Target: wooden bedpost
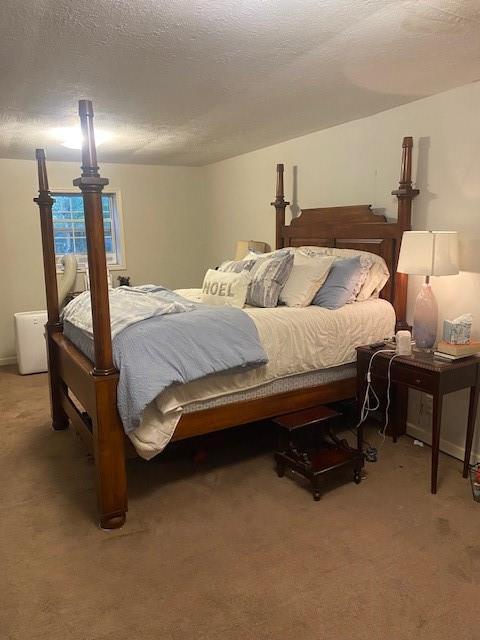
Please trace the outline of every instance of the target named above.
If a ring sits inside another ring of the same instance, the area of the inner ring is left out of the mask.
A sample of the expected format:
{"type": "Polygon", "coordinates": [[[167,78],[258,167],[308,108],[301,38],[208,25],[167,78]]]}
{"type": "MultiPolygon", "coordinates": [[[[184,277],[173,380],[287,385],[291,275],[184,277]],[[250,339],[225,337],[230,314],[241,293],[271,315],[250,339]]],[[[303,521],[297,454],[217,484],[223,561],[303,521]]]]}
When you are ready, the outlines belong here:
{"type": "Polygon", "coordinates": [[[51,324],[59,323],[59,306],[57,286],[56,265],[54,242],[54,236],[52,212],[52,208],[54,201],[50,194],[47,174],[45,153],[43,149],[36,149],[35,155],[37,159],[39,191],[39,196],[33,200],[38,204],[40,212],[41,233],[42,239],[43,259],[48,321],[51,324]]]}
{"type": "Polygon", "coordinates": [[[279,249],[283,247],[282,229],[285,224],[285,209],[290,203],[284,200],[284,164],[277,164],[276,169],[277,178],[276,181],[276,191],[275,200],[270,204],[275,207],[276,213],[276,249],[279,249]]]}
{"type": "Polygon", "coordinates": [[[79,111],[82,133],[82,175],[73,182],[83,193],[90,284],[90,288],[94,341],[94,368],[92,374],[95,385],[95,414],[91,415],[93,431],[93,443],[96,471],[96,484],[100,526],[105,529],[114,529],[122,526],[125,521],[127,508],[127,490],[124,442],[125,436],[117,407],[117,396],[118,374],[113,362],[107,272],[101,192],[109,180],[100,177],[97,161],[93,123],[93,108],[90,100],[79,100],[79,111]]]}
{"type": "MultiPolygon", "coordinates": [[[[398,190],[392,191],[392,195],[397,196],[398,202],[398,209],[397,222],[400,233],[400,237],[396,244],[395,253],[395,268],[398,263],[402,233],[411,229],[411,221],[412,201],[418,194],[420,190],[412,188],[412,155],[413,141],[412,137],[408,136],[403,138],[402,151],[401,171],[398,190]]],[[[394,306],[396,311],[397,321],[397,330],[409,328],[406,318],[408,275],[395,272],[394,280],[394,306]]]]}
{"type": "Polygon", "coordinates": [[[101,192],[104,186],[108,184],[108,179],[100,177],[97,161],[93,123],[93,109],[91,101],[85,100],[79,100],[79,111],[82,133],[82,176],[73,181],[74,185],[79,187],[83,194],[90,283],[90,288],[94,342],[94,353],[95,375],[109,375],[115,371],[113,364],[106,260],[101,192]]]}
{"type": "Polygon", "coordinates": [[[38,171],[39,195],[34,200],[38,205],[40,213],[41,234],[42,242],[44,274],[47,306],[47,321],[46,328],[50,399],[53,430],[61,430],[68,427],[69,421],[61,403],[61,387],[62,383],[59,376],[55,353],[51,338],[52,334],[62,332],[63,327],[59,315],[59,306],[57,284],[52,208],[54,201],[50,193],[46,166],[45,153],[43,149],[36,149],[36,156],[38,171]]]}

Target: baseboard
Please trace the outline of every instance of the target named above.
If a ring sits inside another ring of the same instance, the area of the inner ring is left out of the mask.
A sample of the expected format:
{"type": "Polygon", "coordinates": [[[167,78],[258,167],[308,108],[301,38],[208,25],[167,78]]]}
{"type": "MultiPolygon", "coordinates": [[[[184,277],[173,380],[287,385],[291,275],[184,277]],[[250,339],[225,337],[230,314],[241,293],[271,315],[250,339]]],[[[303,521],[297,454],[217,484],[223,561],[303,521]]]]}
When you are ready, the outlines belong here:
{"type": "MultiPolygon", "coordinates": [[[[463,461],[465,453],[465,448],[442,438],[440,440],[440,450],[449,455],[463,461]]],[[[427,444],[431,445],[431,432],[409,422],[407,422],[407,434],[427,444]]],[[[480,451],[473,450],[472,455],[476,460],[480,460],[480,451]]]]}
{"type": "Polygon", "coordinates": [[[15,356],[9,356],[11,357],[6,357],[0,358],[0,366],[4,366],[14,364],[16,364],[17,361],[15,356]]]}

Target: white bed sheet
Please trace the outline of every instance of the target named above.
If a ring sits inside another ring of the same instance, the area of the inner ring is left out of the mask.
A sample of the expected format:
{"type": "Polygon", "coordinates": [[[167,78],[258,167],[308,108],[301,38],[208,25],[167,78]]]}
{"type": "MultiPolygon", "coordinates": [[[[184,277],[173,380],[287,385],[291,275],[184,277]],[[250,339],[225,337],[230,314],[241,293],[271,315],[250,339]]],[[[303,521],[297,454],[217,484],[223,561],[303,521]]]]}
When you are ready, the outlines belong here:
{"type": "MultiPolygon", "coordinates": [[[[160,394],[144,413],[142,424],[129,436],[138,452],[143,458],[150,459],[164,448],[172,436],[185,407],[192,403],[208,400],[258,387],[274,380],[354,362],[356,358],[355,347],[393,336],[395,323],[395,313],[391,303],[382,299],[372,299],[344,306],[336,311],[313,306],[304,308],[278,307],[271,309],[248,307],[244,308],[255,323],[260,339],[269,359],[268,364],[247,372],[213,375],[185,385],[175,385],[160,394]]],[[[190,299],[199,301],[200,289],[184,289],[177,292],[190,299]]]]}

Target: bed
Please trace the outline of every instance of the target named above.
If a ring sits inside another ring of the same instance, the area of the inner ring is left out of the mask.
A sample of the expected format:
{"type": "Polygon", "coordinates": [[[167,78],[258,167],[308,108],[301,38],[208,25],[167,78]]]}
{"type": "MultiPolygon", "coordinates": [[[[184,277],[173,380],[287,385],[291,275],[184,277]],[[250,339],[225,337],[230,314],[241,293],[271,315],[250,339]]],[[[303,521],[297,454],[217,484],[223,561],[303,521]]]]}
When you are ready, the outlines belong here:
{"type": "MultiPolygon", "coordinates": [[[[419,193],[411,184],[412,138],[403,139],[400,185],[393,193],[398,199],[398,221],[391,222],[373,213],[369,204],[304,210],[287,225],[284,212],[289,204],[284,198],[283,165],[278,164],[275,201],[276,249],[309,245],[368,251],[380,255],[385,261],[392,276],[381,292],[380,299],[356,303],[334,312],[312,307],[301,309],[284,308],[247,310],[255,323],[269,355],[269,364],[247,372],[219,375],[167,390],[147,407],[140,430],[131,438],[142,457],[149,458],[161,451],[169,439],[178,440],[355,396],[355,345],[386,337],[396,328],[406,326],[406,276],[395,273],[403,231],[410,229],[412,199],[419,193]],[[297,351],[297,360],[291,357],[281,332],[290,336],[311,336],[297,351]],[[339,333],[350,336],[349,340],[338,341],[339,333]]],[[[49,190],[44,150],[36,150],[40,193],[36,199],[40,212],[48,317],[46,328],[47,336],[52,427],[57,431],[72,424],[94,455],[99,523],[105,529],[119,528],[125,522],[127,506],[126,454],[134,448],[126,437],[117,407],[118,371],[114,368],[101,201],[101,191],[108,181],[100,176],[97,163],[91,102],[82,100],[78,105],[83,135],[82,175],[73,182],[83,193],[87,238],[93,335],[91,346],[82,345],[79,337],[64,331],[58,303],[52,217],[52,199],[49,190]]],[[[180,292],[193,300],[199,293],[193,290],[180,292]]]]}
{"type": "MultiPolygon", "coordinates": [[[[186,384],[171,384],[143,409],[141,424],[128,434],[138,454],[146,460],[161,452],[174,435],[176,427],[184,414],[274,395],[281,392],[310,388],[318,385],[350,378],[355,374],[352,364],[356,356],[355,346],[368,344],[392,335],[395,327],[395,315],[393,307],[386,299],[372,299],[347,305],[335,311],[313,305],[303,308],[281,306],[273,308],[250,307],[243,310],[252,318],[268,360],[267,364],[239,372],[225,372],[207,376],[186,384]]],[[[64,335],[89,358],[94,357],[91,336],[64,321],[64,335]]],[[[201,299],[201,290],[178,290],[185,298],[197,301],[201,299]]]]}

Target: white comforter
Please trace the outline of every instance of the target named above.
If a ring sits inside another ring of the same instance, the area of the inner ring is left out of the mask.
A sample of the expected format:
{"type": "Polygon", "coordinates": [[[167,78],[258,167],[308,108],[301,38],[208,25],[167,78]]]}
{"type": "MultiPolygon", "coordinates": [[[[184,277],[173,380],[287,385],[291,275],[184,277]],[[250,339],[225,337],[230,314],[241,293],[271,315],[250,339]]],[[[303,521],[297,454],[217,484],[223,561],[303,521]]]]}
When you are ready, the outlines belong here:
{"type": "MultiPolygon", "coordinates": [[[[350,363],[356,360],[355,347],[393,336],[396,316],[390,303],[381,299],[372,299],[367,301],[351,304],[334,311],[314,306],[303,308],[277,307],[272,309],[244,308],[256,324],[260,339],[269,359],[267,365],[245,372],[212,376],[184,385],[176,385],[163,392],[145,411],[142,424],[129,435],[139,454],[148,460],[164,449],[172,436],[184,409],[188,404],[254,388],[276,379],[350,363]]],[[[189,299],[198,300],[201,292],[197,288],[177,291],[189,299]]]]}

